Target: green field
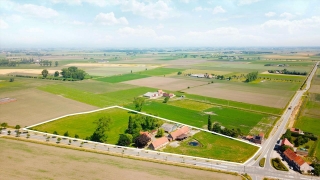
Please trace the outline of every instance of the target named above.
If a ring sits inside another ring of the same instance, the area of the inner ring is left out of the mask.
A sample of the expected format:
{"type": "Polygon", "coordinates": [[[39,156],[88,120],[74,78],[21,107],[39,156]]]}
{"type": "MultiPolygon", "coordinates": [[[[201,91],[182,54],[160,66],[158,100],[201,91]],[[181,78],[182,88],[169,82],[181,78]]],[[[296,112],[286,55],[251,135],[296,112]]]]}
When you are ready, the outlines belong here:
{"type": "Polygon", "coordinates": [[[133,73],[131,74],[118,75],[109,77],[97,78],[96,80],[104,82],[114,83],[118,83],[120,82],[132,80],[144,78],[149,77],[148,75],[138,74],[133,73]]]}
{"type": "Polygon", "coordinates": [[[168,104],[174,106],[188,109],[192,110],[201,111],[208,109],[214,106],[214,105],[207,103],[195,101],[187,99],[182,99],[180,100],[169,100],[168,104]]]}
{"type": "Polygon", "coordinates": [[[282,109],[269,107],[257,105],[245,103],[233,101],[221,99],[208,97],[191,94],[186,94],[186,97],[189,99],[197,100],[205,102],[208,102],[216,104],[223,105],[231,106],[246,109],[253,110],[267,113],[276,114],[280,114],[282,113],[282,109]]]}
{"type": "Polygon", "coordinates": [[[319,131],[320,123],[320,118],[315,118],[304,116],[300,118],[296,121],[295,126],[297,128],[299,128],[303,130],[304,131],[314,133],[316,135],[320,136],[320,129],[319,131]]]}
{"type": "Polygon", "coordinates": [[[61,85],[51,85],[39,87],[39,89],[48,92],[55,94],[64,96],[65,97],[88,104],[99,107],[104,107],[116,105],[121,105],[129,103],[133,101],[133,98],[141,95],[149,91],[153,91],[156,89],[142,87],[123,90],[101,94],[97,94],[80,90],[75,88],[71,88],[60,84],[61,85]]]}
{"type": "Polygon", "coordinates": [[[155,69],[144,71],[139,72],[139,74],[151,76],[161,76],[174,73],[179,73],[177,72],[182,71],[185,69],[181,69],[167,68],[157,68],[155,69]]]}
{"type": "Polygon", "coordinates": [[[59,135],[63,135],[67,131],[69,132],[69,136],[73,138],[76,133],[81,137],[78,138],[84,139],[87,137],[91,136],[94,131],[96,127],[95,121],[104,116],[109,117],[112,119],[110,126],[110,131],[107,132],[108,137],[107,142],[109,144],[116,144],[118,140],[120,134],[124,133],[127,128],[127,124],[129,115],[127,111],[116,108],[112,108],[114,109],[109,109],[92,113],[72,116],[67,117],[51,122],[40,125],[32,128],[33,129],[39,131],[51,133],[58,131],[59,135]]]}
{"type": "Polygon", "coordinates": [[[224,138],[224,137],[204,132],[199,132],[193,136],[193,137],[181,142],[178,147],[172,147],[168,145],[166,147],[163,151],[171,153],[183,154],[184,155],[194,156],[208,158],[217,159],[236,162],[244,162],[254,154],[258,149],[257,147],[244,143],[230,139],[224,138]],[[190,146],[188,143],[194,139],[201,143],[201,146],[190,146]]]}
{"type": "MultiPolygon", "coordinates": [[[[149,101],[143,106],[142,111],[152,114],[158,115],[158,116],[193,126],[206,129],[208,115],[202,112],[198,111],[170,105],[168,104],[160,103],[153,101],[149,101]]],[[[261,120],[267,116],[256,113],[249,112],[231,108],[221,107],[214,107],[204,111],[208,112],[212,112],[216,115],[211,115],[211,120],[214,122],[219,122],[223,126],[230,128],[240,128],[243,133],[249,133],[252,128],[261,120]]],[[[130,105],[125,106],[131,109],[135,109],[131,103],[130,105]]]]}

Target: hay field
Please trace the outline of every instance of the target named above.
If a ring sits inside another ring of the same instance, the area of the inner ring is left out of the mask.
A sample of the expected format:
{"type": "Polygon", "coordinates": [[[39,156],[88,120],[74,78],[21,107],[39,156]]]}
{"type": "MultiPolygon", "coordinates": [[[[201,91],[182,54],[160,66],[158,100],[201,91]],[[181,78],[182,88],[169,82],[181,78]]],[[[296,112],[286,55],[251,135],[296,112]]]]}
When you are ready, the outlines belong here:
{"type": "Polygon", "coordinates": [[[310,93],[319,93],[320,95],[320,71],[318,67],[317,71],[312,80],[311,88],[309,90],[310,93]]]}
{"type": "MultiPolygon", "coordinates": [[[[42,71],[44,69],[51,68],[49,67],[43,67],[43,69],[7,69],[0,69],[0,75],[13,74],[35,74],[40,75],[42,71]]],[[[60,71],[60,69],[48,69],[49,73],[50,74],[54,74],[55,71],[60,71]]]]}
{"type": "Polygon", "coordinates": [[[7,97],[14,98],[18,101],[0,105],[0,122],[6,122],[10,125],[14,126],[18,124],[22,127],[42,122],[49,119],[58,117],[66,114],[97,109],[96,107],[59,96],[41,91],[36,89],[29,88],[25,89],[1,93],[1,97],[7,97]]]}
{"type": "Polygon", "coordinates": [[[187,89],[189,87],[193,87],[202,85],[207,84],[207,82],[203,82],[191,80],[179,79],[163,77],[150,77],[148,78],[140,79],[122,82],[124,83],[133,85],[149,87],[154,88],[169,90],[174,91],[178,91],[183,89],[187,89]]]}
{"type": "Polygon", "coordinates": [[[248,88],[244,86],[240,86],[217,83],[206,85],[191,88],[184,91],[188,93],[216,98],[224,99],[252,104],[254,104],[278,108],[284,108],[291,97],[294,93],[294,91],[289,91],[273,89],[255,88],[248,88]]]}
{"type": "Polygon", "coordinates": [[[192,180],[204,179],[203,180],[215,179],[220,180],[241,180],[241,177],[226,174],[186,168],[161,164],[124,158],[86,152],[50,146],[0,138],[0,147],[7,147],[5,148],[0,148],[0,153],[2,156],[2,161],[0,161],[1,173],[1,178],[6,179],[22,179],[26,180],[41,179],[59,179],[63,180],[78,179],[94,179],[98,180],[111,179],[128,180],[126,179],[136,180],[147,179],[160,180],[164,179],[171,180],[187,179],[192,180]]]}

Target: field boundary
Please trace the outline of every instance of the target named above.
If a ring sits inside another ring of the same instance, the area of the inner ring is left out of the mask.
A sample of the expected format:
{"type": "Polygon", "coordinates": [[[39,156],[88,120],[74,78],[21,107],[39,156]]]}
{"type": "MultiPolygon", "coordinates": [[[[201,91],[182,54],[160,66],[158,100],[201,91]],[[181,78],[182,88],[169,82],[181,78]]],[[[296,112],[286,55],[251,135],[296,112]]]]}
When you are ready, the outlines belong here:
{"type": "MultiPolygon", "coordinates": [[[[168,122],[175,123],[191,127],[191,128],[217,135],[227,138],[245,143],[259,148],[256,152],[256,153],[251,156],[248,160],[242,163],[233,162],[221,160],[197,157],[198,159],[209,160],[214,160],[220,162],[237,164],[238,165],[242,165],[254,158],[256,154],[260,151],[261,147],[261,146],[258,145],[248,141],[231,137],[218,133],[192,126],[178,122],[164,118],[152,115],[134,110],[120,106],[116,105],[115,106],[111,106],[94,110],[90,111],[81,112],[77,113],[73,113],[65,115],[45,121],[23,128],[23,130],[31,131],[31,132],[44,134],[45,135],[58,136],[56,137],[66,138],[65,136],[50,134],[52,133],[47,133],[30,129],[30,128],[50,122],[58,120],[62,118],[76,115],[87,114],[91,113],[105,110],[115,108],[117,108],[133,112],[151,117],[160,119],[168,122]]],[[[132,149],[136,149],[134,148],[115,145],[97,142],[87,140],[83,140],[81,141],[89,142],[94,144],[107,145],[117,147],[132,149]]],[[[178,155],[183,157],[187,157],[192,158],[196,156],[190,156],[178,154],[164,152],[157,152],[159,153],[170,155],[178,155]]],[[[158,151],[155,151],[143,149],[145,151],[152,152],[156,152],[158,151]]],[[[75,140],[79,140],[80,139],[68,137],[67,138],[75,140]]]]}

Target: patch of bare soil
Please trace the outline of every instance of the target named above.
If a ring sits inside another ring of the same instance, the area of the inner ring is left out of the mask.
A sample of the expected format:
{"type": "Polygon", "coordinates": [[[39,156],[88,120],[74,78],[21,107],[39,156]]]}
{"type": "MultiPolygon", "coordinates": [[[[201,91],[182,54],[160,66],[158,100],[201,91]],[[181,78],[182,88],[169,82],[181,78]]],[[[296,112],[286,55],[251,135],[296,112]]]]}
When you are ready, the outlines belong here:
{"type": "Polygon", "coordinates": [[[294,109],[290,117],[289,122],[288,128],[292,128],[293,127],[299,111],[303,101],[301,99],[298,104],[294,109]]]}
{"type": "Polygon", "coordinates": [[[10,125],[14,126],[18,124],[22,127],[31,125],[64,115],[72,113],[85,111],[97,109],[96,107],[79,102],[56,95],[45,92],[35,89],[29,89],[21,90],[1,93],[1,97],[8,97],[16,99],[16,101],[9,103],[4,104],[0,104],[0,122],[6,122],[10,125]]]}
{"type": "MultiPolygon", "coordinates": [[[[36,74],[40,75],[43,69],[0,69],[0,75],[3,75],[12,73],[19,74],[19,73],[24,74],[36,74]]],[[[56,72],[57,70],[48,69],[49,74],[54,74],[55,70],[56,72]]]]}
{"type": "Polygon", "coordinates": [[[37,179],[57,179],[61,180],[80,179],[94,179],[99,180],[112,179],[123,180],[121,179],[139,180],[143,179],[162,180],[176,180],[180,179],[199,180],[213,179],[218,180],[239,180],[242,178],[235,176],[226,174],[186,168],[148,162],[92,153],[43,145],[0,138],[0,149],[1,159],[0,163],[1,171],[1,179],[16,179],[30,180],[37,179]]]}

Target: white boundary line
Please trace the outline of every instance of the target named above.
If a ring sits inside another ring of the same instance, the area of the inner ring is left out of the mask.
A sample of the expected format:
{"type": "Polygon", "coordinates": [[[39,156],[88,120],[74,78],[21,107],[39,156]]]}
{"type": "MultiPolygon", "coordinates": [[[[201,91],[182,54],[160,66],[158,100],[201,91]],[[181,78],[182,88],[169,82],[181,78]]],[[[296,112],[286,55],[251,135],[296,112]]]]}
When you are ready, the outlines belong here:
{"type": "MultiPolygon", "coordinates": [[[[23,128],[25,130],[31,131],[37,133],[46,134],[63,138],[73,139],[76,140],[81,140],[79,139],[64,136],[56,135],[50,133],[46,133],[28,129],[42,124],[43,124],[61,119],[62,118],[77,115],[86,114],[105,110],[115,108],[126,110],[133,112],[151,117],[160,119],[168,122],[175,123],[187,126],[192,128],[195,129],[206,132],[225,137],[226,138],[242,142],[251,145],[255,146],[259,148],[255,154],[250,158],[246,161],[242,163],[239,163],[227,161],[212,159],[197,157],[195,158],[201,159],[208,160],[212,160],[221,162],[230,163],[241,165],[243,165],[248,162],[257,155],[258,152],[260,152],[261,146],[258,145],[248,141],[231,137],[218,133],[200,128],[192,126],[178,122],[164,118],[152,115],[134,110],[120,106],[117,105],[94,110],[76,113],[69,114],[65,115],[55,118],[39,123],[23,128]]],[[[103,143],[95,142],[94,141],[82,140],[83,141],[94,143],[102,145],[106,145],[105,144],[110,146],[127,148],[132,149],[136,149],[134,148],[126,147],[103,143]]],[[[189,156],[185,155],[177,154],[162,152],[157,152],[160,153],[171,155],[177,155],[187,157],[194,158],[196,157],[194,156],[189,156]]],[[[145,151],[156,152],[158,151],[155,151],[143,149],[145,151]]]]}

